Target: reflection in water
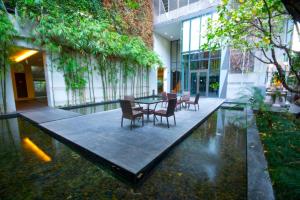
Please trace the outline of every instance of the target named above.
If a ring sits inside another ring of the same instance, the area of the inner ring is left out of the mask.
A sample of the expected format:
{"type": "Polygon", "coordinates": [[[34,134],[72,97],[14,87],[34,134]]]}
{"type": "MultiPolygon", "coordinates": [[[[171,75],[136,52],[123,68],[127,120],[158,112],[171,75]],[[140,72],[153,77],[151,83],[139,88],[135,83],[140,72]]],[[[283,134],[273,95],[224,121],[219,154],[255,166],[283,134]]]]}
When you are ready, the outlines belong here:
{"type": "Polygon", "coordinates": [[[79,113],[84,115],[93,113],[106,111],[119,108],[119,103],[112,103],[108,104],[100,105],[84,107],[80,108],[70,109],[70,111],[79,113]]]}
{"type": "Polygon", "coordinates": [[[133,187],[119,180],[109,172],[90,162],[63,144],[43,132],[36,127],[21,119],[0,120],[0,197],[4,199],[130,199],[245,199],[247,191],[246,166],[246,144],[245,113],[241,111],[232,111],[221,109],[214,113],[204,123],[182,142],[173,149],[154,169],[144,182],[137,186],[133,187]],[[49,156],[52,161],[41,165],[41,158],[33,155],[31,151],[22,148],[23,141],[29,138],[39,149],[49,156]]]}
{"type": "Polygon", "coordinates": [[[50,162],[52,160],[50,156],[49,156],[42,150],[36,145],[27,137],[23,139],[24,145],[24,147],[29,149],[38,157],[42,160],[46,162],[50,162]]]}

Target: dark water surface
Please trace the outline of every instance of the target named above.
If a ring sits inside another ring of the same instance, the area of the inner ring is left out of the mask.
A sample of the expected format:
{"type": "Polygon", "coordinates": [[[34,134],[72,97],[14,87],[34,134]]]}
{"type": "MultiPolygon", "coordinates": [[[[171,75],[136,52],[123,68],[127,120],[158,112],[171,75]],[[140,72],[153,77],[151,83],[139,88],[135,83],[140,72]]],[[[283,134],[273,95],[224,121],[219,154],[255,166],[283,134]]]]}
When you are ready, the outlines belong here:
{"type": "Polygon", "coordinates": [[[67,146],[51,137],[30,123],[20,118],[16,118],[5,120],[0,120],[0,199],[131,199],[246,199],[247,189],[246,166],[246,113],[242,111],[219,109],[204,123],[182,142],[173,149],[154,169],[145,181],[134,187],[120,180],[107,170],[87,160],[67,146]]]}
{"type": "Polygon", "coordinates": [[[84,107],[71,109],[67,109],[70,111],[79,113],[83,115],[90,114],[98,112],[108,111],[109,110],[116,109],[120,107],[119,103],[111,103],[109,104],[97,105],[84,107]]]}

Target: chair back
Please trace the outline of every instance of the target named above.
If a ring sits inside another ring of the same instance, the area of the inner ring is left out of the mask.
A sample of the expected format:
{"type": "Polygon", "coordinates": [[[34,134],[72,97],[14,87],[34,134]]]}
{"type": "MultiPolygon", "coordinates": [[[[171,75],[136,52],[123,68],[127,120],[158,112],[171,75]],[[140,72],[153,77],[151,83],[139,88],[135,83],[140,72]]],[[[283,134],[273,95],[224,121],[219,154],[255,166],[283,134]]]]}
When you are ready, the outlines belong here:
{"type": "Polygon", "coordinates": [[[168,99],[168,97],[166,92],[162,92],[161,95],[163,101],[169,100],[168,99]]]}
{"type": "Polygon", "coordinates": [[[174,114],[176,107],[177,103],[177,99],[175,98],[171,99],[168,100],[167,115],[169,116],[174,115],[174,114]]]}
{"type": "Polygon", "coordinates": [[[188,91],[184,91],[186,92],[183,92],[182,100],[185,101],[189,101],[190,99],[190,92],[188,91]]]}
{"type": "Polygon", "coordinates": [[[168,100],[171,99],[177,99],[177,94],[175,93],[167,93],[167,96],[168,100]]]}
{"type": "Polygon", "coordinates": [[[194,103],[197,104],[198,104],[198,102],[200,97],[200,93],[198,93],[195,98],[195,99],[194,103]]]}
{"type": "Polygon", "coordinates": [[[122,111],[124,117],[131,117],[133,114],[131,104],[132,103],[128,100],[120,100],[120,104],[122,111]]]}
{"type": "Polygon", "coordinates": [[[129,100],[131,104],[131,107],[135,107],[135,102],[134,104],[135,99],[133,95],[124,95],[124,100],[129,100]]]}

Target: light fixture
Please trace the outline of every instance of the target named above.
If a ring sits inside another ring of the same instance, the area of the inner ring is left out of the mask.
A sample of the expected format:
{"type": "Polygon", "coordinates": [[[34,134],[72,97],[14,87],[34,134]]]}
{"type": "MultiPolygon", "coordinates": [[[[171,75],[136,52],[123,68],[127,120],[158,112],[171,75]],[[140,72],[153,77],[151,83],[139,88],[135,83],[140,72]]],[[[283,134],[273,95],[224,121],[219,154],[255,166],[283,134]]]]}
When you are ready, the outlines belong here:
{"type": "Polygon", "coordinates": [[[173,39],[173,36],[171,34],[170,38],[173,39]]]}
{"type": "Polygon", "coordinates": [[[46,162],[50,162],[52,160],[50,156],[49,156],[35,144],[28,138],[24,138],[23,140],[25,148],[26,147],[27,147],[33,152],[42,160],[46,162]]]}
{"type": "Polygon", "coordinates": [[[166,32],[163,33],[166,35],[168,35],[168,33],[166,32]]]}
{"type": "Polygon", "coordinates": [[[16,56],[11,57],[11,61],[12,60],[15,62],[20,62],[29,57],[33,55],[38,53],[38,51],[34,50],[23,50],[25,51],[21,51],[21,53],[16,55],[16,56]]]}

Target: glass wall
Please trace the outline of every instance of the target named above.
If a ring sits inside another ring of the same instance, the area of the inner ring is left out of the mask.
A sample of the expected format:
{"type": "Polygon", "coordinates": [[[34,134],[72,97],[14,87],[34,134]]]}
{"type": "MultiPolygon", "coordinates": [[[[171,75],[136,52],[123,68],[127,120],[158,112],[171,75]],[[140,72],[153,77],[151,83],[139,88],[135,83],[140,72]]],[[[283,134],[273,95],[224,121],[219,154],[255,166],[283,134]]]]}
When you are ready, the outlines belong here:
{"type": "Polygon", "coordinates": [[[208,21],[211,19],[213,20],[217,18],[217,13],[208,14],[184,21],[182,24],[182,46],[181,53],[182,57],[181,64],[183,76],[182,77],[182,83],[184,86],[183,90],[190,91],[192,95],[196,95],[198,92],[202,96],[218,97],[219,89],[220,67],[221,51],[211,52],[204,52],[199,49],[201,45],[207,42],[207,37],[206,37],[208,25],[208,21]]]}
{"type": "Polygon", "coordinates": [[[175,92],[180,91],[181,87],[181,74],[180,57],[180,44],[179,40],[175,40],[177,41],[171,41],[171,80],[171,90],[175,92]]]}

